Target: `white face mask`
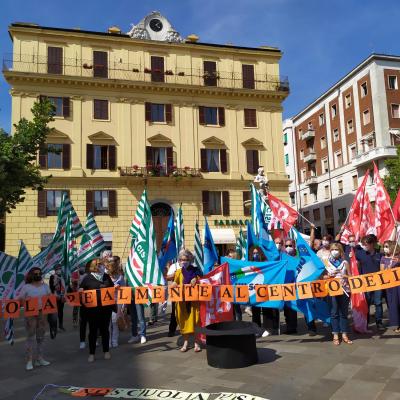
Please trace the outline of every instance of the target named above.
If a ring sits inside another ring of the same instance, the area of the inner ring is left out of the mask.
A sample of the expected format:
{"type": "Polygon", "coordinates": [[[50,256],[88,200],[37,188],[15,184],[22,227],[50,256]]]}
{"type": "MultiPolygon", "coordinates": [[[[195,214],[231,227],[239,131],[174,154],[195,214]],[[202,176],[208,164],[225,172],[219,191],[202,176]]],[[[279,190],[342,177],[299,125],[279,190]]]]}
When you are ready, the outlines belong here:
{"type": "Polygon", "coordinates": [[[322,245],[325,247],[329,246],[330,242],[327,240],[322,240],[322,245]]]}
{"type": "Polygon", "coordinates": [[[294,248],[290,246],[288,247],[286,247],[286,251],[288,254],[292,254],[294,252],[294,248]]]}
{"type": "Polygon", "coordinates": [[[390,254],[390,249],[388,247],[384,247],[384,249],[383,250],[385,254],[390,254]]]}
{"type": "Polygon", "coordinates": [[[340,251],[338,250],[332,250],[331,252],[331,256],[334,258],[338,258],[340,255],[340,251]]]}
{"type": "Polygon", "coordinates": [[[355,242],[351,242],[350,241],[349,246],[353,248],[356,247],[356,243],[355,242]]]}
{"type": "Polygon", "coordinates": [[[364,251],[368,251],[368,247],[365,245],[361,245],[361,246],[364,251]]]}
{"type": "Polygon", "coordinates": [[[282,244],[278,243],[276,243],[276,246],[278,250],[281,250],[282,246],[282,244]]]}

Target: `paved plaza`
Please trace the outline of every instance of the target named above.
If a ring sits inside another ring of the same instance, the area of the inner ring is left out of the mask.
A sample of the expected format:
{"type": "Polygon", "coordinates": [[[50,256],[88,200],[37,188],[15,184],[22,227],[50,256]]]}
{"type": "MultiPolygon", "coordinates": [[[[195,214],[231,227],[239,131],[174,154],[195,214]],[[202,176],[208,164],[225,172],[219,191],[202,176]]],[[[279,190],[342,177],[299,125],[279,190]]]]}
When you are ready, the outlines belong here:
{"type": "MultiPolygon", "coordinates": [[[[183,354],[176,349],[181,337],[168,338],[166,334],[168,329],[166,317],[148,330],[148,342],[144,345],[128,345],[129,332],[122,332],[119,348],[112,350],[112,360],[104,361],[99,350],[95,364],[87,364],[87,350],[79,350],[78,330],[72,328],[70,307],[66,307],[67,331],[59,334],[55,340],[47,339],[47,359],[52,362],[51,366],[38,368],[28,373],[24,368],[24,341],[23,319],[18,319],[16,325],[16,343],[12,347],[3,341],[0,345],[0,399],[24,400],[33,398],[45,384],[67,385],[89,387],[159,388],[180,390],[188,392],[225,392],[246,393],[274,400],[283,399],[367,399],[389,400],[400,399],[400,336],[389,330],[381,334],[374,333],[368,336],[354,337],[354,344],[335,347],[331,343],[328,329],[318,325],[320,335],[309,337],[303,319],[299,319],[299,335],[274,335],[258,341],[259,363],[251,367],[233,370],[215,369],[207,365],[205,350],[197,355],[193,350],[183,354]]],[[[44,392],[38,399],[69,398],[65,395],[54,395],[54,390],[44,392]]],[[[286,328],[282,322],[282,332],[286,328]]]]}

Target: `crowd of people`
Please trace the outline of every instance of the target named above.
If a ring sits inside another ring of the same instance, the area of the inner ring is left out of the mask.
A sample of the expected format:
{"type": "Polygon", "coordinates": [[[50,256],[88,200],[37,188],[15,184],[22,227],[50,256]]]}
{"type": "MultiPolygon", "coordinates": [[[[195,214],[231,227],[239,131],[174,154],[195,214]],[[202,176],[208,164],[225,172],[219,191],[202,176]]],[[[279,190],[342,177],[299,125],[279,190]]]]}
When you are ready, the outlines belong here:
{"type": "MultiPolygon", "coordinates": [[[[119,256],[113,256],[110,251],[105,251],[100,258],[93,259],[73,273],[68,288],[64,281],[61,266],[57,266],[47,285],[39,268],[32,268],[26,276],[24,286],[19,296],[20,301],[32,297],[39,297],[39,315],[25,317],[26,339],[26,370],[31,370],[37,366],[45,366],[51,364],[44,359],[43,346],[46,328],[46,319],[41,310],[40,297],[52,293],[56,296],[58,311],[56,315],[51,314],[47,316],[51,339],[55,338],[59,330],[64,331],[64,314],[65,294],[69,291],[97,289],[97,307],[73,307],[73,327],[79,326],[79,349],[85,349],[88,342],[89,351],[88,362],[93,363],[95,359],[96,348],[101,340],[102,349],[106,360],[111,358],[110,348],[119,347],[119,331],[128,329],[132,332],[128,344],[147,342],[146,331],[147,327],[157,322],[159,304],[152,304],[150,308],[150,319],[146,324],[144,304],[136,304],[133,295],[131,305],[117,305],[101,306],[100,293],[101,288],[126,286],[126,282],[123,268],[119,256]]],[[[310,244],[312,249],[325,265],[325,271],[319,279],[338,278],[343,289],[343,294],[324,298],[330,310],[330,323],[333,344],[337,346],[343,343],[351,345],[349,321],[348,319],[351,299],[348,278],[351,274],[350,261],[350,251],[354,251],[360,275],[400,266],[400,248],[394,241],[385,241],[380,248],[374,235],[367,235],[358,243],[354,236],[350,236],[346,245],[340,243],[342,231],[334,238],[327,234],[320,239],[315,238],[315,230],[312,226],[310,244]]],[[[178,327],[183,338],[183,344],[179,351],[184,352],[189,350],[190,339],[194,339],[194,352],[201,352],[201,345],[196,334],[196,329],[200,323],[200,307],[197,301],[185,301],[172,304],[168,334],[169,338],[175,335],[178,327]]],[[[400,333],[400,286],[385,290],[378,290],[365,293],[368,309],[373,305],[375,309],[374,317],[377,330],[384,331],[382,302],[385,298],[388,307],[389,323],[396,333],[400,333]]],[[[202,276],[202,270],[193,265],[194,255],[188,250],[181,250],[176,263],[169,264],[165,271],[165,278],[169,285],[196,284],[202,276]]],[[[265,337],[278,330],[280,323],[280,311],[276,309],[256,306],[242,308],[241,304],[233,304],[234,320],[242,320],[244,311],[250,315],[253,322],[261,328],[259,336],[265,337]]],[[[296,257],[296,243],[294,239],[277,237],[274,241],[279,252],[296,257]]],[[[297,312],[285,305],[284,312],[286,323],[286,334],[296,334],[298,325],[297,312]]],[[[261,248],[255,246],[251,251],[250,261],[265,261],[266,257],[261,248]]],[[[316,320],[306,321],[309,335],[317,335],[316,320]]],[[[228,249],[226,256],[232,258],[238,257],[234,249],[228,249]]],[[[160,306],[165,311],[166,303],[160,306]]]]}

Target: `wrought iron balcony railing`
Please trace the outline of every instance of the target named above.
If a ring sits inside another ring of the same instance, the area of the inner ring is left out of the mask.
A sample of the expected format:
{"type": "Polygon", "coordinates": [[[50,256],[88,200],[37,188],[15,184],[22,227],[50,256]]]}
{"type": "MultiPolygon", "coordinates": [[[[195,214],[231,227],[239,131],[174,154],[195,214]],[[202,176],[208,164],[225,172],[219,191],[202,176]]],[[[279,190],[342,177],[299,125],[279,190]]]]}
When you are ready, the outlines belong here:
{"type": "Polygon", "coordinates": [[[42,56],[23,54],[7,54],[3,59],[3,72],[13,71],[34,74],[45,74],[58,76],[79,77],[98,79],[123,80],[141,82],[152,82],[183,85],[237,89],[289,92],[289,82],[287,77],[263,74],[256,74],[252,77],[243,77],[242,72],[224,71],[218,71],[210,76],[210,73],[202,69],[177,67],[173,69],[155,70],[143,65],[122,62],[121,60],[109,60],[107,65],[94,65],[93,60],[74,58],[64,58],[62,63],[55,63],[46,56],[42,56]]]}
{"type": "Polygon", "coordinates": [[[198,178],[202,177],[200,169],[188,167],[182,168],[169,167],[171,168],[147,166],[145,167],[133,166],[131,167],[119,167],[120,176],[128,176],[141,178],[154,177],[173,177],[180,178],[178,177],[198,178]]]}

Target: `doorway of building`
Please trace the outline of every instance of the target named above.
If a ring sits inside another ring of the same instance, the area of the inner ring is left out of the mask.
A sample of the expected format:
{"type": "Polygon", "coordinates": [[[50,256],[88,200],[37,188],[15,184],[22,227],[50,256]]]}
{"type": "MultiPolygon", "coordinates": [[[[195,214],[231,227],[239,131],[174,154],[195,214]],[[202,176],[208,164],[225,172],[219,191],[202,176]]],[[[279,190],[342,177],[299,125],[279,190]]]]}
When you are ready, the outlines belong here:
{"type": "Polygon", "coordinates": [[[170,215],[171,215],[171,207],[167,204],[159,202],[152,205],[151,208],[152,215],[155,233],[157,246],[157,251],[160,250],[164,234],[167,228],[170,215]]]}

